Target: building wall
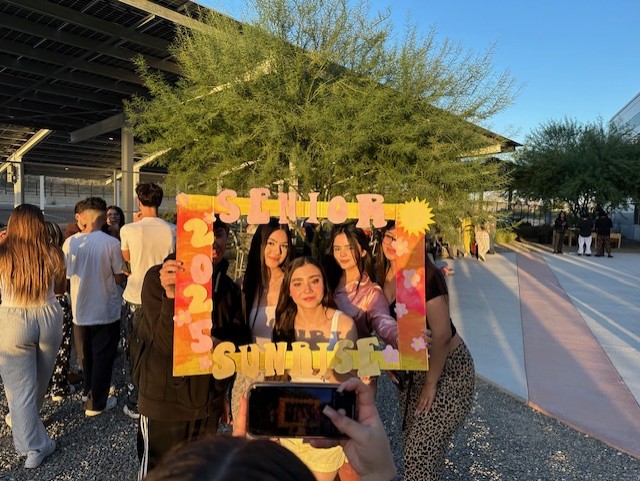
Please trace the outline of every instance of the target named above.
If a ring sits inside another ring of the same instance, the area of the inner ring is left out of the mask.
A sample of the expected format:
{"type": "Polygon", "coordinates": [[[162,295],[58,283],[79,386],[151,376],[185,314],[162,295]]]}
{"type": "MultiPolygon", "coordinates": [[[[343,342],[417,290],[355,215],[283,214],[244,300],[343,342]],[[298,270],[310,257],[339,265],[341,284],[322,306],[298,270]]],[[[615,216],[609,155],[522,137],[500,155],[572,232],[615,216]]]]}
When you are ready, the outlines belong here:
{"type": "Polygon", "coordinates": [[[640,93],[639,93],[630,101],[617,113],[612,117],[611,122],[621,125],[627,125],[633,129],[632,135],[637,138],[640,137],[640,93]]]}

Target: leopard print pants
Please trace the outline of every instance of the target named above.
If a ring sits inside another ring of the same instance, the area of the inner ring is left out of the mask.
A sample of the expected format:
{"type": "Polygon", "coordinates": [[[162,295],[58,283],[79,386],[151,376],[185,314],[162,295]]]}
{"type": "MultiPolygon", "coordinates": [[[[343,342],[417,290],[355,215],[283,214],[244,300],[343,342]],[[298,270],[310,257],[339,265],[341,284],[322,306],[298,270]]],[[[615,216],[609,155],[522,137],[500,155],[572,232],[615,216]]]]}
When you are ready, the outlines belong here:
{"type": "Polygon", "coordinates": [[[438,383],[436,396],[430,411],[416,416],[415,412],[426,377],[426,372],[415,372],[408,388],[401,392],[400,397],[402,417],[405,421],[403,430],[404,450],[404,481],[438,481],[443,479],[446,451],[455,432],[467,417],[472,407],[475,385],[475,371],[472,356],[463,341],[447,358],[443,371],[438,383]]]}

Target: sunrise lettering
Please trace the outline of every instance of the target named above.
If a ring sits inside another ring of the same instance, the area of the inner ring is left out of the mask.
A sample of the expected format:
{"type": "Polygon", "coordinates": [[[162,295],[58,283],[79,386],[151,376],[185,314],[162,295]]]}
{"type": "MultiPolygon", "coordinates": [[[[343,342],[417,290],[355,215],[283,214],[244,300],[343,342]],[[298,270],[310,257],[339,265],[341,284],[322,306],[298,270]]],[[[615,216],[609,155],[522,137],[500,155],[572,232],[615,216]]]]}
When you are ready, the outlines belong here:
{"type": "Polygon", "coordinates": [[[238,371],[249,378],[257,378],[260,372],[264,370],[265,376],[281,375],[288,371],[295,376],[314,376],[322,380],[332,370],[339,374],[345,374],[355,369],[359,377],[380,375],[382,369],[396,369],[400,367],[399,363],[387,363],[379,351],[375,351],[373,347],[379,345],[378,339],[373,337],[359,339],[356,344],[349,340],[338,341],[333,351],[328,350],[328,343],[318,343],[317,349],[312,350],[307,342],[292,342],[292,350],[287,350],[287,342],[269,343],[259,346],[255,344],[240,346],[237,353],[234,345],[229,342],[222,342],[216,345],[211,354],[212,363],[211,372],[217,379],[228,378],[238,371]]]}

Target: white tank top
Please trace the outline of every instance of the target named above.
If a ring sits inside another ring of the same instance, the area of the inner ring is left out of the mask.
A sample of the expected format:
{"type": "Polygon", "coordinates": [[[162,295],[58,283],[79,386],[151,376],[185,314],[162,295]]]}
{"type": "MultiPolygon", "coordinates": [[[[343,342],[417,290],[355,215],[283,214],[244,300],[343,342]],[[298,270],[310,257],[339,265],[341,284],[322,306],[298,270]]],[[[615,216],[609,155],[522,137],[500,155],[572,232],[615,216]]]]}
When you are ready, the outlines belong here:
{"type": "MultiPolygon", "coordinates": [[[[336,310],[333,315],[331,323],[328,351],[332,351],[339,339],[338,334],[338,318],[342,311],[336,310]]],[[[329,382],[328,380],[319,378],[315,376],[304,376],[291,376],[291,382],[300,382],[319,383],[323,383],[329,382]]]]}
{"type": "Polygon", "coordinates": [[[259,306],[251,308],[248,321],[252,332],[254,342],[261,346],[272,341],[272,332],[275,320],[275,312],[276,306],[259,306]]]}

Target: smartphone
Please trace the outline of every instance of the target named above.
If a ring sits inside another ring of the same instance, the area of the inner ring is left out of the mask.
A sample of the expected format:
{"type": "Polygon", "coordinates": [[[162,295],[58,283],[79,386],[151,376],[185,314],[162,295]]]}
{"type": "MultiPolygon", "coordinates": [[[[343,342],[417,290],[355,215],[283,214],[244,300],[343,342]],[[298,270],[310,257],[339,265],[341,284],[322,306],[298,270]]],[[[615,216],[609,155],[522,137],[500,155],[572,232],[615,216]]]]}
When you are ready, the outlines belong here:
{"type": "Polygon", "coordinates": [[[250,436],[265,437],[332,438],[337,439],[346,438],[322,412],[326,404],[337,410],[342,408],[348,417],[356,419],[356,397],[355,392],[337,392],[338,384],[300,383],[277,383],[258,383],[251,385],[248,395],[247,432],[250,436]]]}

